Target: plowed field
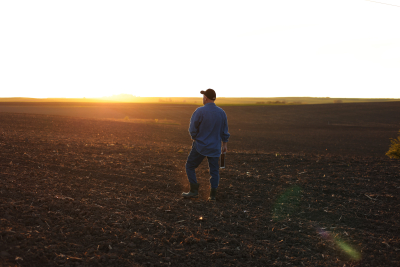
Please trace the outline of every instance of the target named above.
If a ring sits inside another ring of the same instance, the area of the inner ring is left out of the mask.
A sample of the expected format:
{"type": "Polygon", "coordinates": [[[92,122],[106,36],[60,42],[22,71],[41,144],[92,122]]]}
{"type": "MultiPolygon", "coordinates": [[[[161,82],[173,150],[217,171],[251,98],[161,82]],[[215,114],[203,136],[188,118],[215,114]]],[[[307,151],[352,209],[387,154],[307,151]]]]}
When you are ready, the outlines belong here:
{"type": "Polygon", "coordinates": [[[400,266],[400,200],[399,161],[391,160],[384,155],[400,127],[400,102],[384,103],[286,106],[224,106],[228,118],[231,137],[228,147],[227,168],[221,171],[221,179],[216,202],[208,202],[209,178],[206,160],[197,171],[201,196],[196,200],[181,199],[180,193],[189,189],[184,167],[191,143],[187,128],[195,106],[137,104],[133,105],[101,104],[74,105],[1,103],[0,111],[0,266],[400,266]]]}

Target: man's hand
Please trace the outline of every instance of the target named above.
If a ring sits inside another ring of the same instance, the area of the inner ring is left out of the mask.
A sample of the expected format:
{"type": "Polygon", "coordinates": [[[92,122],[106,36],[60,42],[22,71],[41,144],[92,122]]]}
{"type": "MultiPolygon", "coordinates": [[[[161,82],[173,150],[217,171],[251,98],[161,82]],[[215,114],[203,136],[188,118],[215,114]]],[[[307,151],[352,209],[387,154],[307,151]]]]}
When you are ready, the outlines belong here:
{"type": "Polygon", "coordinates": [[[228,151],[227,146],[228,143],[226,142],[222,142],[222,146],[221,153],[223,154],[227,152],[228,151]]]}

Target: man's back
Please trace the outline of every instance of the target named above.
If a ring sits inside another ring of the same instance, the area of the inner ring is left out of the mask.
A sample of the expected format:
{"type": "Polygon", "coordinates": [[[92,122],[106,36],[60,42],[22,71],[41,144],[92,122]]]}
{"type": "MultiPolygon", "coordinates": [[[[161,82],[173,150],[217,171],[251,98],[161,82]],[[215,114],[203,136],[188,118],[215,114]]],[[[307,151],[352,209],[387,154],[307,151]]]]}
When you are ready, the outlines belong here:
{"type": "Polygon", "coordinates": [[[195,142],[195,146],[197,151],[201,154],[205,156],[212,157],[218,157],[221,153],[221,141],[227,142],[230,136],[228,130],[227,118],[226,114],[222,109],[218,107],[213,103],[208,103],[202,107],[198,108],[193,114],[190,123],[189,132],[195,142]]]}

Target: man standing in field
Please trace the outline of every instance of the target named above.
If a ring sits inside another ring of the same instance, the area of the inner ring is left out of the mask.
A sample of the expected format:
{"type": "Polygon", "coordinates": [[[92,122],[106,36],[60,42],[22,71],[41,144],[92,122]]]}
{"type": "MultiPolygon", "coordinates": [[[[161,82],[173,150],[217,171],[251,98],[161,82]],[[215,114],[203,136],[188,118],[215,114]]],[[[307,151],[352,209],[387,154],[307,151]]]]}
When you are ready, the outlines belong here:
{"type": "Polygon", "coordinates": [[[197,182],[195,170],[201,163],[206,156],[208,158],[209,170],[211,176],[210,181],[211,187],[209,200],[215,200],[220,177],[219,174],[219,158],[222,153],[227,153],[227,143],[230,136],[228,129],[227,117],[225,112],[220,108],[215,105],[216,94],[213,89],[207,89],[206,91],[202,91],[199,93],[203,94],[203,106],[196,109],[191,118],[190,122],[189,133],[193,140],[192,149],[187,159],[186,166],[186,171],[190,185],[190,191],[186,193],[182,193],[182,196],[186,198],[198,198],[198,193],[199,185],[197,182]]]}

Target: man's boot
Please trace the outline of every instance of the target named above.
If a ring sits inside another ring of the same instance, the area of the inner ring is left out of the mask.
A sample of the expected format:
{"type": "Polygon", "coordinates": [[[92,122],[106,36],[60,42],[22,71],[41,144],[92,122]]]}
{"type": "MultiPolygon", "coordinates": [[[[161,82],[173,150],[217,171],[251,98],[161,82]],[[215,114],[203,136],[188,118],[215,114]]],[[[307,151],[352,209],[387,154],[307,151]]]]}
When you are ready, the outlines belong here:
{"type": "Polygon", "coordinates": [[[199,184],[190,183],[190,191],[186,193],[182,193],[182,197],[189,198],[198,198],[198,194],[199,184]]]}
{"type": "Polygon", "coordinates": [[[217,189],[215,188],[211,188],[210,193],[210,198],[209,196],[208,200],[213,201],[217,200],[216,199],[216,195],[217,189]]]}

